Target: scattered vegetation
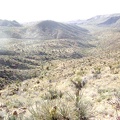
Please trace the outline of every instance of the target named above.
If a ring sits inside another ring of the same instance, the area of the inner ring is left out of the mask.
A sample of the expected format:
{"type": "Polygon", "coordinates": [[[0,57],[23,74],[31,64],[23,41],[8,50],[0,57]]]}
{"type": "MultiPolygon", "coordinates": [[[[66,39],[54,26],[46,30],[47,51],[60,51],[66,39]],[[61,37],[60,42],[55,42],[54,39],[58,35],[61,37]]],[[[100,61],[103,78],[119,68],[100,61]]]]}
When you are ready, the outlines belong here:
{"type": "MultiPolygon", "coordinates": [[[[5,120],[90,120],[103,120],[101,119],[110,120],[120,120],[120,97],[119,93],[120,83],[120,59],[119,32],[114,29],[102,28],[98,29],[98,27],[93,28],[93,27],[83,26],[91,31],[85,31],[89,34],[85,37],[82,36],[81,39],[59,39],[45,40],[19,39],[10,39],[9,43],[4,51],[3,47],[0,49],[0,119],[5,120]]],[[[51,36],[57,38],[66,37],[65,32],[63,37],[61,31],[55,33],[60,33],[55,36],[51,36]]],[[[15,28],[11,31],[15,30],[15,34],[12,36],[19,37],[22,33],[18,34],[15,28]]],[[[70,34],[71,37],[78,37],[76,36],[71,36],[77,33],[72,33],[74,34],[70,34]]],[[[12,33],[7,30],[7,34],[12,33]]],[[[63,24],[58,23],[61,27],[63,24]]],[[[44,31],[47,31],[49,29],[44,29],[44,31]]],[[[66,26],[68,27],[72,28],[68,25],[66,26]]],[[[67,36],[69,33],[67,31],[67,36]]],[[[23,31],[26,32],[26,29],[23,31]]]]}

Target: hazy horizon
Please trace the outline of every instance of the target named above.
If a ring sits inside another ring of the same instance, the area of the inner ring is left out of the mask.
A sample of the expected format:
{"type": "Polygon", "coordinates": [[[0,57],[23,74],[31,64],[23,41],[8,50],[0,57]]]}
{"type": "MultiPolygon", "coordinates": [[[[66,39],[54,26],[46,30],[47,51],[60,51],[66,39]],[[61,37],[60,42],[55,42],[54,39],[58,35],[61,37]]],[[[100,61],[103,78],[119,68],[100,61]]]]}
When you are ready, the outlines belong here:
{"type": "Polygon", "coordinates": [[[112,1],[104,0],[99,1],[93,0],[88,1],[86,0],[70,0],[72,1],[64,0],[49,0],[51,1],[45,0],[30,0],[32,1],[24,0],[11,0],[9,1],[5,0],[1,0],[0,9],[0,19],[15,20],[21,23],[27,22],[31,22],[43,20],[55,20],[53,21],[63,22],[68,21],[81,19],[80,20],[88,19],[97,15],[104,15],[109,14],[120,13],[119,1],[117,0],[110,0],[112,1]]]}

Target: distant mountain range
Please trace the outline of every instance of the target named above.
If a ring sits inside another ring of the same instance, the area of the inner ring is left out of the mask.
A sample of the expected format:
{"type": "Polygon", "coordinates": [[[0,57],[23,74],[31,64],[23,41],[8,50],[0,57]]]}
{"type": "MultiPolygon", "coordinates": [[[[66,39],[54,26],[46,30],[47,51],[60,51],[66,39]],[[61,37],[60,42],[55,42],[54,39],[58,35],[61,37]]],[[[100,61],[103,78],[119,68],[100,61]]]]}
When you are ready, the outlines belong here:
{"type": "Polygon", "coordinates": [[[85,29],[75,25],[66,24],[53,21],[48,20],[40,22],[35,22],[37,23],[30,25],[32,24],[25,26],[27,25],[23,26],[19,24],[20,23],[13,21],[9,21],[5,20],[1,22],[0,27],[1,25],[0,30],[0,38],[13,38],[26,39],[24,38],[31,39],[43,39],[41,40],[46,39],[83,39],[84,36],[84,40],[86,37],[89,37],[89,31],[85,29]]]}
{"type": "Polygon", "coordinates": [[[62,23],[49,20],[38,22],[31,23],[22,25],[16,21],[0,20],[0,38],[9,38],[30,39],[66,39],[75,39],[86,40],[91,38],[90,33],[89,35],[89,30],[84,27],[85,26],[90,26],[107,27],[115,27],[119,28],[120,24],[120,14],[114,14],[110,15],[102,15],[96,16],[86,20],[82,20],[71,21],[67,23],[62,23]]]}
{"type": "Polygon", "coordinates": [[[120,29],[120,14],[114,14],[110,15],[102,15],[96,16],[86,20],[79,20],[71,21],[67,23],[62,23],[49,20],[42,21],[38,22],[34,22],[25,24],[21,24],[16,21],[0,20],[0,38],[8,38],[25,39],[36,40],[34,39],[43,40],[63,39],[64,39],[84,41],[84,42],[93,40],[92,41],[94,42],[97,41],[99,47],[100,44],[102,47],[105,46],[105,48],[118,48],[119,50],[119,46],[120,40],[119,41],[120,35],[119,33],[120,29]],[[117,47],[114,46],[118,45],[117,46],[117,47]]]}
{"type": "Polygon", "coordinates": [[[69,23],[77,25],[90,25],[105,26],[116,26],[116,28],[119,23],[120,25],[120,14],[112,14],[108,15],[99,15],[86,20],[82,20],[70,21],[69,23]]]}
{"type": "MultiPolygon", "coordinates": [[[[86,25],[84,24],[89,25],[109,25],[117,23],[119,20],[120,22],[120,13],[116,14],[112,14],[104,15],[98,15],[89,19],[85,20],[76,20],[67,22],[67,24],[75,24],[77,25],[82,24],[86,25]]],[[[35,22],[30,22],[23,24],[23,25],[14,20],[13,21],[5,20],[1,20],[0,18],[0,26],[9,27],[18,27],[25,26],[23,27],[28,26],[37,26],[35,25],[41,26],[43,27],[48,25],[50,27],[55,27],[61,25],[59,24],[64,24],[62,23],[61,23],[49,20],[42,21],[38,22],[39,21],[35,22]]]]}

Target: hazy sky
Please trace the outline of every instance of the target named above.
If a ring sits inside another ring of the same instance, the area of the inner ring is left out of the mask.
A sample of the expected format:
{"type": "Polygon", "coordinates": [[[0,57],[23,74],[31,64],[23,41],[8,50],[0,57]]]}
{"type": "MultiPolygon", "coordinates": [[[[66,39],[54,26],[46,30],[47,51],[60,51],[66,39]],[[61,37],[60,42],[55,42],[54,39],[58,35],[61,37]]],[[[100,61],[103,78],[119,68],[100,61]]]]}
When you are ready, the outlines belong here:
{"type": "Polygon", "coordinates": [[[120,13],[120,1],[118,0],[0,0],[0,19],[16,20],[19,22],[27,22],[43,20],[50,19],[48,20],[63,21],[67,21],[79,19],[87,19],[96,15],[109,14],[116,13],[120,13]]]}

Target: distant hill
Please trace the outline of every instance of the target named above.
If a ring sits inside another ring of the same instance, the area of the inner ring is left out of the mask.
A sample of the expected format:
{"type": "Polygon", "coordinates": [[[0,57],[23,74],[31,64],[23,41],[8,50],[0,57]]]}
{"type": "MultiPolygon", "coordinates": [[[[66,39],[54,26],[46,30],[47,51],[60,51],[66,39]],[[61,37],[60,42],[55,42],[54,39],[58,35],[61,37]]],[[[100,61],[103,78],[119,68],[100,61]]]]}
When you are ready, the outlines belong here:
{"type": "Polygon", "coordinates": [[[4,20],[0,20],[0,26],[9,27],[21,27],[21,24],[14,20],[12,21],[4,20]]]}
{"type": "Polygon", "coordinates": [[[99,15],[91,18],[83,21],[84,20],[80,21],[82,20],[78,20],[71,22],[68,23],[74,23],[76,25],[91,25],[104,26],[110,26],[116,24],[118,20],[119,22],[120,18],[120,14],[111,14],[109,15],[99,15]]]}
{"type": "Polygon", "coordinates": [[[45,21],[43,21],[33,25],[34,26],[28,26],[26,29],[24,36],[24,38],[32,38],[47,39],[83,39],[84,36],[84,39],[89,36],[89,31],[83,28],[79,27],[75,25],[73,25],[65,24],[53,21],[47,20],[45,21]]]}
{"type": "Polygon", "coordinates": [[[0,21],[0,38],[21,38],[21,33],[20,35],[19,30],[22,26],[21,24],[14,20],[15,21],[1,20],[0,21]]]}
{"type": "Polygon", "coordinates": [[[116,17],[111,17],[107,20],[105,22],[98,24],[101,25],[111,25],[116,23],[120,18],[120,16],[114,16],[116,17]]]}

